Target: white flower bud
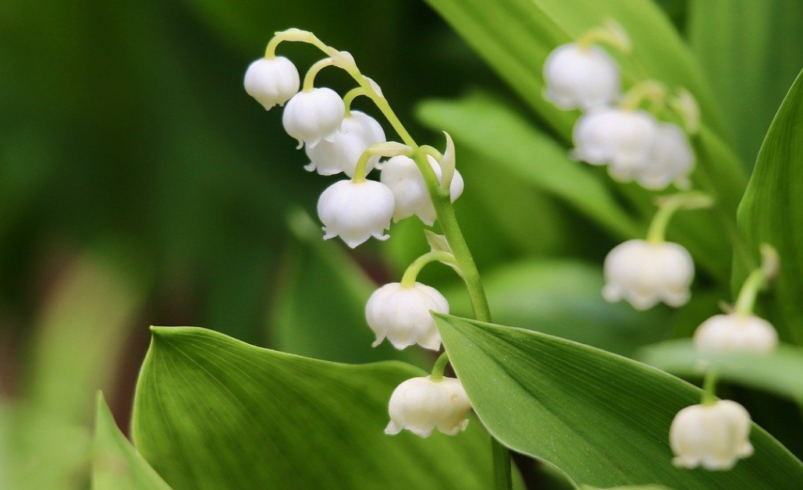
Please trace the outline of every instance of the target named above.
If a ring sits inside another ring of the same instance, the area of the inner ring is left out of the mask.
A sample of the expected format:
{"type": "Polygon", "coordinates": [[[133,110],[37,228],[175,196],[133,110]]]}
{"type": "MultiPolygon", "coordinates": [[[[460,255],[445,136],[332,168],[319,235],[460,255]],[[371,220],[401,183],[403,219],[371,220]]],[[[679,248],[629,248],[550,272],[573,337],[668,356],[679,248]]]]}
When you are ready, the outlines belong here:
{"type": "Polygon", "coordinates": [[[286,131],[289,135],[299,141],[299,149],[305,143],[310,146],[316,146],[321,139],[329,141],[334,141],[345,116],[345,106],[341,97],[334,91],[328,88],[315,88],[310,91],[302,91],[293,96],[287,104],[283,116],[283,124],[286,131]]]}
{"type": "Polygon", "coordinates": [[[688,176],[695,164],[695,154],[684,131],[677,125],[670,123],[660,123],[657,127],[656,135],[647,157],[647,163],[638,174],[636,179],[642,187],[653,190],[663,189],[673,182],[679,188],[687,188],[689,184],[688,176]]]}
{"type": "MultiPolygon", "coordinates": [[[[372,145],[386,141],[384,132],[380,124],[372,117],[357,111],[353,111],[343,121],[340,128],[333,141],[322,141],[314,146],[307,146],[305,151],[312,162],[304,168],[309,171],[316,171],[321,175],[333,175],[344,171],[349,177],[353,177],[356,166],[362,153],[372,145]]],[[[366,174],[374,168],[380,157],[379,155],[369,158],[366,168],[366,174]]]]}
{"type": "Polygon", "coordinates": [[[386,240],[390,236],[384,234],[384,230],[389,228],[393,213],[394,203],[393,193],[384,185],[378,182],[368,180],[356,183],[351,180],[342,180],[328,187],[320,196],[317,207],[319,218],[324,223],[325,240],[340,236],[349,247],[354,248],[367,240],[372,236],[380,240],[386,240]]]}
{"type": "Polygon", "coordinates": [[[271,59],[263,58],[254,61],[248,68],[245,75],[244,84],[246,92],[254,98],[268,110],[277,104],[281,106],[298,92],[300,83],[298,71],[292,62],[284,57],[276,57],[271,59]]]}
{"type": "Polygon", "coordinates": [[[661,301],[676,308],[686,303],[690,297],[690,288],[694,275],[694,266],[692,258],[685,248],[677,244],[668,242],[652,243],[641,240],[630,240],[615,247],[606,257],[604,264],[604,274],[606,283],[602,294],[607,301],[614,302],[624,299],[637,309],[642,310],[650,308],[661,301]]]}
{"type": "Polygon", "coordinates": [[[657,123],[653,116],[644,111],[638,110],[633,111],[603,107],[599,107],[584,114],[577,122],[573,130],[573,138],[575,146],[573,157],[593,165],[609,164],[608,170],[611,177],[620,182],[630,181],[637,177],[648,163],[649,153],[657,132],[657,123]]]}
{"type": "Polygon", "coordinates": [[[695,405],[684,408],[675,416],[670,429],[670,444],[675,455],[673,465],[686,468],[694,468],[700,465],[709,470],[727,470],[733,467],[736,461],[750,456],[753,452],[753,448],[749,441],[751,422],[749,413],[738,403],[726,399],[707,405],[695,405]]]}
{"type": "Polygon", "coordinates": [[[545,97],[559,107],[566,110],[579,108],[585,110],[610,103],[620,96],[620,70],[616,61],[603,49],[595,45],[585,48],[574,43],[558,46],[550,53],[544,65],[543,74],[546,85],[545,97]]]}
{"type": "Polygon", "coordinates": [[[390,283],[379,288],[371,296],[366,305],[366,321],[376,335],[375,348],[386,338],[398,349],[403,349],[411,345],[418,344],[425,348],[438,351],[441,344],[441,338],[430,312],[449,314],[449,305],[445,297],[434,288],[418,283],[413,286],[406,287],[399,283],[390,283]]]}
{"type": "MultiPolygon", "coordinates": [[[[423,177],[415,162],[407,156],[396,156],[383,163],[380,180],[391,189],[395,198],[395,208],[393,220],[398,221],[416,215],[428,226],[433,225],[437,217],[434,207],[423,177]]],[[[459,171],[455,170],[450,187],[450,195],[452,203],[461,195],[464,189],[464,181],[459,171]]],[[[428,156],[428,161],[440,182],[442,176],[441,168],[433,157],[428,156]]]]}
{"type": "Polygon", "coordinates": [[[406,429],[421,437],[427,438],[435,428],[446,435],[455,435],[464,430],[468,424],[467,413],[472,407],[460,381],[455,378],[444,377],[441,381],[434,381],[428,376],[409,379],[398,386],[394,391],[389,402],[389,414],[391,420],[385,430],[385,434],[394,435],[406,429]]]}
{"type": "Polygon", "coordinates": [[[703,352],[742,352],[765,353],[771,352],[776,348],[778,341],[777,333],[771,324],[764,319],[751,315],[734,313],[716,315],[708,319],[699,326],[694,335],[694,344],[696,349],[703,352]]]}

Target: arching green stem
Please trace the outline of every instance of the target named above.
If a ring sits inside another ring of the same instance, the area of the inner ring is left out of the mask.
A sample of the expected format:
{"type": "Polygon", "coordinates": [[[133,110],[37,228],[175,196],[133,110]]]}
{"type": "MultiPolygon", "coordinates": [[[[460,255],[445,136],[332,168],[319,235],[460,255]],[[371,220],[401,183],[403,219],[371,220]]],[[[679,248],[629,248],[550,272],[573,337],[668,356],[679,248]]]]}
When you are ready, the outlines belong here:
{"type": "Polygon", "coordinates": [[[453,255],[447,252],[438,251],[434,251],[425,254],[419,257],[408,266],[402,278],[401,283],[402,287],[411,287],[415,285],[417,277],[420,271],[428,264],[436,261],[449,263],[457,266],[458,264],[453,255]]]}
{"type": "Polygon", "coordinates": [[[645,100],[649,100],[657,104],[663,104],[667,95],[666,87],[660,82],[653,80],[644,80],[631,87],[624,95],[619,105],[621,109],[632,111],[640,107],[645,100]]]}
{"type": "Polygon", "coordinates": [[[579,37],[576,42],[578,46],[584,49],[589,49],[595,44],[600,43],[604,43],[614,47],[628,54],[632,47],[630,41],[621,26],[611,19],[606,21],[604,26],[591,29],[579,37]]]}
{"type": "Polygon", "coordinates": [[[762,244],[761,248],[762,256],[762,263],[760,267],[751,272],[740,290],[735,307],[735,313],[742,315],[751,315],[753,311],[756,299],[760,290],[764,289],[777,273],[778,263],[778,258],[777,251],[772,247],[766,244],[762,244]]]}
{"type": "Polygon", "coordinates": [[[357,87],[347,92],[343,99],[345,107],[345,113],[347,118],[351,112],[351,105],[354,99],[359,96],[363,95],[364,96],[368,95],[366,91],[363,87],[357,87]]]}
{"type": "Polygon", "coordinates": [[[706,373],[703,385],[703,392],[701,402],[702,405],[711,405],[717,402],[716,391],[716,385],[718,378],[718,372],[714,369],[709,368],[706,373]]]}
{"type": "Polygon", "coordinates": [[[319,71],[326,67],[335,65],[334,59],[330,58],[325,58],[320,60],[312,65],[306,74],[303,84],[303,91],[308,92],[312,91],[314,87],[314,80],[317,75],[319,71]]]}
{"type": "Polygon", "coordinates": [[[442,381],[445,368],[449,361],[448,353],[444,352],[438,357],[432,369],[430,377],[431,380],[437,382],[442,381]]]}
{"type": "Polygon", "coordinates": [[[647,240],[651,243],[663,243],[666,229],[671,218],[675,212],[681,209],[687,210],[707,208],[713,206],[713,200],[707,195],[703,193],[693,191],[673,195],[663,199],[659,204],[659,208],[652,221],[648,231],[647,240]]]}

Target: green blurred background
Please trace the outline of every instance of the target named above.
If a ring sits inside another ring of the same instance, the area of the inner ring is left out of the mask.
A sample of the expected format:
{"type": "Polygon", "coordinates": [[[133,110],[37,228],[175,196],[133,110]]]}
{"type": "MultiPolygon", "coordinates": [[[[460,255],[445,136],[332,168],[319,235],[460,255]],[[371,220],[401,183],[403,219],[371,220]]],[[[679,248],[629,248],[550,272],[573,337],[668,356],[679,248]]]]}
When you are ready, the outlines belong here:
{"type": "MultiPolygon", "coordinates": [[[[148,325],[196,325],[217,330],[248,342],[334,360],[358,362],[397,356],[391,349],[349,348],[352,338],[372,340],[361,319],[363,302],[374,281],[394,279],[410,259],[427,248],[419,224],[410,220],[394,227],[386,244],[371,243],[348,255],[340,242],[322,243],[311,220],[319,193],[334,180],[304,172],[307,160],[281,128],[281,111],[265,112],[241,87],[246,66],[261,55],[273,32],[293,26],[313,31],[328,44],[352,52],[363,72],[375,79],[415,137],[442,148],[444,137],[415,118],[418,100],[455,97],[481,88],[537,124],[506,87],[424,2],[351,0],[169,0],[165,1],[5,0],[0,3],[0,435],[7,442],[0,455],[37,479],[32,488],[69,488],[85,484],[82,450],[88,442],[95,389],[103,388],[120,426],[127,427],[136,374],[149,342],[148,325]],[[294,325],[335,322],[310,332],[294,325]]],[[[547,330],[628,355],[635,347],[670,335],[713,312],[718,295],[713,291],[676,316],[662,309],[640,317],[622,305],[606,306],[599,298],[599,263],[616,241],[575,211],[483,157],[462,149],[458,140],[458,163],[468,186],[456,208],[481,269],[492,285],[491,301],[513,325],[541,318],[547,330]],[[573,320],[602,317],[619,333],[568,332],[573,320]],[[549,324],[550,308],[574,315],[549,324]],[[648,332],[633,326],[647,321],[658,326],[648,332]]],[[[749,168],[774,112],[802,63],[793,53],[768,68],[760,97],[744,98],[734,86],[750,85],[753,73],[740,82],[718,78],[717,66],[705,66],[737,135],[738,151],[749,168]]],[[[449,291],[455,313],[469,308],[447,270],[427,270],[422,278],[449,291]]],[[[682,33],[691,26],[690,2],[668,0],[659,3],[682,33]]],[[[313,48],[286,44],[280,49],[303,70],[321,56],[313,48]]],[[[352,85],[334,70],[323,72],[318,81],[344,92],[352,85]]],[[[769,5],[767,18],[755,21],[783,35],[796,24],[777,26],[769,5]]],[[[749,38],[740,40],[758,57],[774,48],[750,45],[749,38]]],[[[716,49],[703,39],[698,50],[716,49]]],[[[372,113],[364,100],[356,105],[372,113]]]]}

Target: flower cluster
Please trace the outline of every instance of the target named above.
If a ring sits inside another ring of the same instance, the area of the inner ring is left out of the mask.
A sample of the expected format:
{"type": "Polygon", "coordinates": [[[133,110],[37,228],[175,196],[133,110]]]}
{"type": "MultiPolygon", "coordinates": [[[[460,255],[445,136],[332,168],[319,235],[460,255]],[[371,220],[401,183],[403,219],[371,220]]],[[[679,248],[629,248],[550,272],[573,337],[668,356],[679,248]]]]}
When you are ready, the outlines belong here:
{"type": "Polygon", "coordinates": [[[247,92],[268,110],[277,105],[285,106],[282,121],[287,134],[297,140],[299,149],[303,147],[310,162],[304,169],[326,176],[343,173],[351,179],[338,181],[323,192],[317,206],[319,217],[324,226],[324,239],[339,237],[350,247],[354,248],[371,238],[385,240],[392,220],[396,221],[415,215],[430,227],[436,221],[436,213],[422,168],[442,185],[443,166],[450,166],[448,183],[452,202],[460,196],[464,185],[462,177],[454,167],[454,150],[443,156],[431,148],[428,154],[408,145],[388,142],[382,126],[370,115],[350,109],[351,102],[356,96],[365,95],[375,100],[384,98],[377,84],[360,73],[350,54],[319,45],[329,56],[315,63],[308,71],[301,87],[297,68],[288,58],[274,55],[280,41],[304,41],[316,45],[317,39],[310,33],[292,29],[276,35],[267,48],[265,57],[252,63],[246,73],[244,83],[247,92]],[[343,98],[331,88],[313,86],[318,71],[328,66],[336,66],[350,73],[360,85],[343,98]],[[394,157],[386,162],[379,181],[366,180],[366,175],[374,169],[383,167],[379,159],[384,156],[394,157]]]}
{"type": "MultiPolygon", "coordinates": [[[[560,46],[550,53],[544,65],[543,74],[546,86],[544,96],[560,108],[566,110],[578,109],[584,112],[573,129],[574,150],[573,157],[593,165],[608,165],[608,173],[616,180],[622,182],[636,181],[645,188],[655,190],[663,189],[673,183],[681,189],[689,186],[688,177],[695,165],[695,156],[686,133],[677,123],[666,121],[660,121],[651,113],[640,108],[647,99],[657,104],[666,103],[667,91],[662,84],[649,80],[636,84],[626,93],[622,92],[620,68],[616,60],[597,43],[603,42],[628,53],[631,45],[625,34],[618,25],[610,23],[603,28],[591,30],[575,42],[560,46]]],[[[696,129],[699,112],[692,95],[680,88],[671,106],[679,112],[689,130],[696,129]]]]}
{"type": "MultiPolygon", "coordinates": [[[[326,176],[342,173],[348,177],[329,186],[320,196],[317,209],[327,239],[339,237],[352,249],[371,238],[385,240],[391,223],[416,215],[425,225],[432,226],[438,217],[434,197],[443,205],[455,201],[463,192],[464,180],[455,167],[455,150],[451,138],[446,134],[447,148],[443,154],[431,147],[418,147],[404,131],[399,132],[406,143],[388,142],[382,126],[370,115],[350,109],[353,98],[362,95],[371,98],[397,129],[401,124],[389,108],[378,85],[359,71],[351,55],[325,45],[311,33],[292,29],[276,34],[267,47],[265,57],[252,63],[245,74],[245,90],[268,110],[286,104],[282,119],[284,129],[305,151],[310,162],[304,169],[326,176]],[[309,68],[301,87],[297,69],[291,61],[274,53],[282,41],[299,41],[315,45],[328,56],[309,68]],[[328,66],[335,66],[346,71],[360,85],[342,97],[330,88],[315,88],[314,83],[317,72],[328,66]],[[379,181],[369,180],[365,177],[375,168],[381,170],[379,181]],[[381,157],[390,157],[386,162],[380,162],[381,157]]],[[[415,344],[437,352],[441,346],[441,339],[431,313],[449,313],[449,303],[437,290],[416,281],[417,273],[428,263],[438,260],[457,268],[457,261],[449,251],[435,250],[413,262],[400,282],[384,285],[372,294],[366,306],[366,321],[376,335],[375,347],[387,338],[394,347],[400,350],[415,344]]],[[[443,370],[448,359],[444,353],[436,364],[431,376],[410,379],[398,386],[389,400],[390,422],[385,432],[392,435],[406,429],[422,437],[428,437],[434,429],[453,436],[466,428],[471,405],[460,381],[455,378],[443,378],[443,370]]]]}

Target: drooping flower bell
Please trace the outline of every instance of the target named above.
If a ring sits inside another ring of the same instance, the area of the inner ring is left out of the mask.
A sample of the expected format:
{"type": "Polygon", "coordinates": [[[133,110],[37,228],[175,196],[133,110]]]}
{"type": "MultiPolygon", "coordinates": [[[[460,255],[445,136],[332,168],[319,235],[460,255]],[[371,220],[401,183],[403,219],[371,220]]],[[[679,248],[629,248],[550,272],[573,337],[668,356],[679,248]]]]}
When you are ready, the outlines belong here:
{"type": "Polygon", "coordinates": [[[246,92],[264,106],[267,111],[277,104],[281,106],[289,100],[298,92],[300,84],[299,74],[294,64],[285,57],[278,56],[271,58],[261,58],[250,64],[245,75],[244,84],[246,92]]]}
{"type": "Polygon", "coordinates": [[[645,111],[599,107],[584,114],[577,122],[573,130],[574,149],[572,153],[573,157],[593,165],[608,165],[609,174],[617,181],[628,182],[640,175],[646,165],[657,133],[657,123],[654,117],[645,111]]]}
{"type": "Polygon", "coordinates": [[[385,430],[385,434],[394,435],[406,429],[421,437],[426,438],[437,428],[441,432],[448,435],[455,435],[464,430],[468,424],[467,414],[471,407],[468,397],[460,381],[455,378],[444,377],[437,382],[427,376],[409,379],[400,384],[394,391],[389,402],[389,415],[391,420],[385,430]]]}
{"type": "Polygon", "coordinates": [[[692,468],[699,466],[709,470],[727,470],[733,467],[737,460],[749,457],[753,452],[753,448],[749,441],[751,422],[749,413],[738,403],[727,400],[720,400],[709,404],[695,405],[684,408],[675,416],[670,429],[670,443],[675,456],[672,463],[677,467],[692,468]]]}
{"type": "Polygon", "coordinates": [[[662,189],[673,183],[679,188],[683,189],[689,187],[689,181],[688,177],[695,164],[695,154],[684,131],[677,124],[667,123],[660,123],[657,127],[655,138],[646,158],[646,164],[636,175],[636,179],[642,187],[653,190],[662,189]]]}
{"type": "Polygon", "coordinates": [[[690,299],[690,287],[694,277],[694,264],[691,256],[685,248],[675,243],[668,242],[652,243],[642,240],[630,240],[615,247],[607,256],[604,263],[604,273],[606,284],[603,290],[603,296],[607,301],[614,302],[624,299],[638,310],[644,310],[652,307],[661,301],[671,306],[680,307],[690,299]]]}
{"type": "MultiPolygon", "coordinates": [[[[416,215],[420,218],[423,223],[429,226],[433,225],[437,217],[434,207],[423,177],[415,162],[411,158],[402,155],[394,157],[383,163],[380,181],[389,187],[395,196],[395,208],[393,220],[398,221],[416,215]]],[[[464,181],[459,171],[455,170],[450,186],[450,196],[452,203],[461,195],[464,189],[464,181]]],[[[427,155],[428,161],[439,181],[442,181],[442,169],[434,157],[427,155]]]]}
{"type": "Polygon", "coordinates": [[[380,240],[385,240],[390,237],[383,232],[388,229],[393,215],[394,203],[393,193],[384,185],[378,182],[367,180],[356,182],[352,180],[342,180],[328,187],[320,196],[317,207],[318,215],[324,226],[325,235],[323,239],[330,239],[339,236],[349,247],[354,248],[366,241],[372,236],[380,240]]]}
{"type": "Polygon", "coordinates": [[[565,110],[578,109],[587,110],[608,104],[617,99],[621,93],[620,69],[616,61],[603,49],[596,45],[582,46],[577,43],[570,43],[558,47],[549,54],[544,65],[543,74],[546,85],[544,96],[558,107],[565,110]]]}
{"type": "Polygon", "coordinates": [[[375,291],[368,300],[366,307],[366,321],[376,335],[375,348],[386,338],[398,349],[403,349],[411,345],[418,344],[425,348],[438,351],[441,344],[441,338],[430,312],[449,314],[449,305],[445,297],[434,288],[416,282],[409,286],[399,283],[386,284],[375,291]]]}
{"type": "Polygon", "coordinates": [[[742,352],[765,353],[772,352],[778,345],[778,336],[776,330],[768,321],[753,315],[746,315],[738,313],[716,315],[708,319],[699,326],[694,335],[693,340],[696,349],[703,352],[742,352]]]}
{"type": "Polygon", "coordinates": [[[305,144],[310,147],[314,147],[322,140],[334,142],[345,116],[345,106],[341,97],[334,91],[328,88],[313,88],[298,93],[289,100],[283,114],[283,125],[287,133],[299,142],[298,149],[305,144]]]}
{"type": "MultiPolygon", "coordinates": [[[[305,150],[312,163],[304,168],[309,171],[317,171],[321,175],[332,175],[343,172],[350,177],[354,177],[354,171],[362,153],[374,144],[386,141],[384,132],[381,126],[373,117],[358,111],[351,111],[349,115],[344,118],[339,130],[332,141],[323,140],[313,146],[308,145],[305,150]]],[[[370,172],[376,165],[381,156],[377,155],[372,157],[368,160],[365,172],[370,172]]]]}

